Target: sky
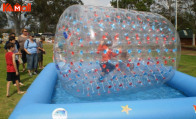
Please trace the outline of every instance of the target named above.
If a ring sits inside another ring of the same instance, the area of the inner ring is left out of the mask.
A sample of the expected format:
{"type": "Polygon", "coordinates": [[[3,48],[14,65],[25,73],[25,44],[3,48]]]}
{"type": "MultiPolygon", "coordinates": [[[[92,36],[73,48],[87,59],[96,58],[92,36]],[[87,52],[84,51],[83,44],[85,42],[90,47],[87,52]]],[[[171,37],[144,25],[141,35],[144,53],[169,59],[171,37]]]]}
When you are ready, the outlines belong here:
{"type": "Polygon", "coordinates": [[[110,3],[111,0],[83,0],[81,1],[85,4],[83,5],[87,5],[100,6],[111,6],[110,3]]]}

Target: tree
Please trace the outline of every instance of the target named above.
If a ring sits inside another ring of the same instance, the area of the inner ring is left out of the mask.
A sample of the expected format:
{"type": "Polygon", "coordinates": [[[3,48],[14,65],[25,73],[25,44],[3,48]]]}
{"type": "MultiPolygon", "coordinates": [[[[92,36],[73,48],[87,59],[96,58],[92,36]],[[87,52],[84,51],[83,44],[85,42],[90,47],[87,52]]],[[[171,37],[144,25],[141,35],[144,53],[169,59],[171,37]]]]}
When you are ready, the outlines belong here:
{"type": "Polygon", "coordinates": [[[0,28],[2,28],[6,26],[7,24],[7,20],[8,22],[6,14],[4,12],[0,12],[0,28]]]}
{"type": "MultiPolygon", "coordinates": [[[[165,17],[174,25],[175,25],[175,21],[176,9],[176,0],[155,0],[151,7],[151,12],[154,12],[160,14],[165,17]]],[[[188,22],[187,24],[187,20],[185,20],[183,15],[185,12],[185,8],[184,4],[186,0],[177,0],[177,11],[178,15],[177,13],[178,25],[177,24],[178,28],[189,24],[188,22]]]]}
{"type": "Polygon", "coordinates": [[[50,31],[54,32],[55,28],[56,25],[60,16],[66,8],[72,5],[77,4],[83,4],[81,0],[34,0],[32,7],[32,12],[30,13],[34,18],[36,20],[40,22],[40,31],[43,32],[50,31]]]}
{"type": "MultiPolygon", "coordinates": [[[[185,8],[185,11],[183,15],[184,15],[184,21],[185,21],[189,24],[185,27],[192,29],[193,33],[193,37],[196,33],[196,0],[185,0],[187,1],[183,0],[185,8]]],[[[195,45],[194,42],[193,45],[195,45]]],[[[193,40],[195,40],[194,38],[193,40]]]]}
{"type": "MultiPolygon", "coordinates": [[[[188,29],[186,28],[192,29],[194,34],[196,34],[196,0],[178,0],[178,18],[178,30],[183,29],[188,29]]],[[[157,12],[157,13],[161,14],[166,17],[173,23],[174,23],[175,11],[175,4],[176,0],[156,0],[152,7],[153,12],[157,12]]]]}
{"type": "MultiPolygon", "coordinates": [[[[7,15],[9,20],[13,21],[14,25],[14,30],[15,28],[16,35],[19,35],[20,32],[22,28],[23,28],[28,25],[28,21],[30,18],[25,14],[27,13],[22,11],[18,12],[9,12],[5,11],[6,15],[7,15]]],[[[5,5],[6,4],[8,3],[12,6],[16,5],[17,2],[19,5],[25,5],[28,3],[22,0],[4,0],[5,5]]]]}
{"type": "Polygon", "coordinates": [[[172,21],[175,17],[175,1],[173,0],[155,0],[152,6],[151,7],[151,11],[162,15],[166,17],[169,21],[172,21]]]}
{"type": "MultiPolygon", "coordinates": [[[[118,3],[119,1],[118,5],[119,3],[119,8],[132,9],[134,9],[140,11],[150,11],[150,7],[153,1],[154,0],[119,0],[118,3]]],[[[117,8],[117,0],[113,0],[110,2],[113,7],[117,8]]]]}
{"type": "Polygon", "coordinates": [[[184,9],[185,11],[183,15],[184,16],[184,20],[185,20],[191,25],[189,27],[194,31],[192,32],[196,33],[196,0],[183,0],[184,2],[185,9],[184,7],[184,9]]]}

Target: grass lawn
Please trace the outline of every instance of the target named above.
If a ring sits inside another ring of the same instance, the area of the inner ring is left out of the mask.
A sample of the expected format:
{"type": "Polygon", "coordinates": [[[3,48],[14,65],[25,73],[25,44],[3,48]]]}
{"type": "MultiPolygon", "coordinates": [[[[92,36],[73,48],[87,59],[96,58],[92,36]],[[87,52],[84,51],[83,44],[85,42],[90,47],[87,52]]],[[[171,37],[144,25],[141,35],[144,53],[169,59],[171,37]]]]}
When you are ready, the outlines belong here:
{"type": "MultiPolygon", "coordinates": [[[[6,82],[7,84],[6,77],[6,70],[5,55],[4,51],[3,46],[4,45],[0,44],[0,83],[0,119],[7,119],[12,112],[19,100],[21,99],[22,95],[18,95],[16,91],[16,87],[12,86],[10,91],[11,97],[7,98],[6,95],[6,82]]],[[[182,51],[181,59],[180,62],[178,70],[180,71],[196,77],[196,51],[182,51]]],[[[24,86],[21,87],[21,91],[22,90],[26,91],[36,77],[38,75],[35,75],[31,78],[29,77],[27,72],[23,72],[25,73],[20,73],[22,83],[24,83],[24,86]]],[[[53,48],[52,44],[46,44],[48,43],[44,44],[44,49],[46,50],[46,54],[44,56],[44,65],[48,64],[48,63],[52,62],[52,56],[53,48]]],[[[38,70],[39,72],[42,70],[38,70]]],[[[22,69],[21,66],[20,69],[22,69]]]]}
{"type": "Polygon", "coordinates": [[[196,51],[183,50],[181,53],[181,57],[179,65],[177,70],[183,72],[192,76],[196,77],[196,51]]]}

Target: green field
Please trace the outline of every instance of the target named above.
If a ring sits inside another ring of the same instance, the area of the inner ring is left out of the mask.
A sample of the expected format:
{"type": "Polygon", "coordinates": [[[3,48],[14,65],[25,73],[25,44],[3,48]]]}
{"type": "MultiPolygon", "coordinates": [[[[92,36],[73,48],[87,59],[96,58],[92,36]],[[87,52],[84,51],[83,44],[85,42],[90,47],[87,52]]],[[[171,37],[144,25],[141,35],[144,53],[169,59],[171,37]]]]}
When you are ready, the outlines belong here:
{"type": "MultiPolygon", "coordinates": [[[[0,43],[0,66],[1,64],[0,71],[0,119],[7,119],[12,112],[19,100],[21,99],[22,95],[18,95],[16,91],[16,87],[12,86],[10,91],[11,97],[7,98],[6,95],[6,65],[4,56],[5,54],[2,43],[1,45],[0,43]]],[[[186,50],[188,51],[182,51],[181,59],[180,62],[178,70],[180,71],[196,77],[196,51],[190,51],[186,50]]],[[[38,75],[34,75],[31,79],[26,71],[25,73],[20,73],[21,79],[21,80],[25,85],[20,88],[25,91],[26,91],[36,77],[38,75]]],[[[53,48],[52,44],[46,44],[48,43],[44,44],[44,49],[46,50],[46,54],[44,56],[44,65],[48,64],[48,63],[52,62],[53,48]]],[[[20,69],[22,69],[21,66],[20,69]]],[[[40,69],[39,72],[41,71],[40,69]]]]}

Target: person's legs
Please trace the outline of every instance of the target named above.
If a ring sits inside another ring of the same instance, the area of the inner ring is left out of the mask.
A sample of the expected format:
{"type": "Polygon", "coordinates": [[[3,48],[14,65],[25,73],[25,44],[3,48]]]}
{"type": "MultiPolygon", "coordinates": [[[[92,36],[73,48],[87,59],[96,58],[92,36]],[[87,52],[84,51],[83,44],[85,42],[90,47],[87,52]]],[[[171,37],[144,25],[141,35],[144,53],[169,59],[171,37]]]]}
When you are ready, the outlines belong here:
{"type": "Polygon", "coordinates": [[[112,64],[108,62],[104,63],[101,63],[100,66],[102,70],[101,75],[102,76],[98,79],[101,81],[103,81],[105,75],[111,72],[115,69],[115,66],[112,64]]]}
{"type": "Polygon", "coordinates": [[[9,90],[11,81],[8,81],[7,84],[7,89],[6,96],[9,97],[9,90]]]}
{"type": "Polygon", "coordinates": [[[9,97],[9,94],[10,84],[12,80],[12,78],[13,72],[7,72],[7,78],[6,76],[7,84],[6,96],[9,97]]]}
{"type": "Polygon", "coordinates": [[[41,53],[36,54],[38,55],[38,66],[40,70],[41,68],[41,53]]]}
{"type": "Polygon", "coordinates": [[[34,63],[33,67],[35,71],[33,72],[37,72],[38,62],[38,57],[36,52],[34,55],[33,53],[33,63],[34,63]]]}
{"type": "Polygon", "coordinates": [[[25,70],[25,63],[22,63],[23,68],[22,72],[26,71],[25,70]]]}
{"type": "MultiPolygon", "coordinates": [[[[21,82],[20,77],[20,73],[18,72],[17,78],[20,85],[25,85],[21,82]]],[[[16,60],[17,69],[19,72],[19,62],[20,61],[16,60]]]]}
{"type": "Polygon", "coordinates": [[[17,90],[17,92],[20,92],[19,81],[18,80],[14,81],[16,82],[17,90]]]}
{"type": "Polygon", "coordinates": [[[43,54],[41,52],[41,68],[43,69],[44,68],[43,65],[43,54]]]}
{"type": "Polygon", "coordinates": [[[43,59],[41,62],[41,69],[43,69],[44,68],[43,63],[43,59]]]}
{"type": "MultiPolygon", "coordinates": [[[[18,60],[14,60],[16,61],[17,70],[19,71],[19,61],[18,60]]],[[[19,83],[21,83],[21,85],[23,85],[20,80],[20,74],[18,74],[18,77],[17,75],[19,83]]],[[[13,84],[15,84],[16,87],[15,81],[16,80],[12,80],[13,84]]]]}
{"type": "Polygon", "coordinates": [[[19,94],[23,94],[26,93],[20,90],[19,82],[20,81],[16,80],[17,89],[17,93],[19,94]]]}
{"type": "Polygon", "coordinates": [[[27,54],[27,67],[29,75],[32,76],[31,69],[32,71],[33,65],[33,55],[31,54],[32,55],[27,54]]]}
{"type": "Polygon", "coordinates": [[[106,67],[107,67],[106,63],[101,63],[100,66],[102,71],[100,75],[101,75],[99,79],[101,81],[103,81],[104,77],[106,73],[106,67]]]}
{"type": "Polygon", "coordinates": [[[22,63],[23,68],[22,72],[26,71],[25,70],[25,64],[27,61],[27,56],[25,55],[27,55],[25,51],[23,50],[21,50],[22,56],[23,65],[22,63]]]}
{"type": "Polygon", "coordinates": [[[116,67],[112,64],[108,62],[106,63],[106,67],[107,75],[110,71],[111,73],[115,68],[116,67]]]}
{"type": "Polygon", "coordinates": [[[41,68],[41,63],[42,62],[38,61],[38,66],[40,70],[41,68]]]}
{"type": "MultiPolygon", "coordinates": [[[[17,59],[16,62],[17,69],[19,72],[19,61],[17,59]]],[[[18,73],[18,78],[19,84],[21,82],[20,79],[20,73],[18,73]]]]}

